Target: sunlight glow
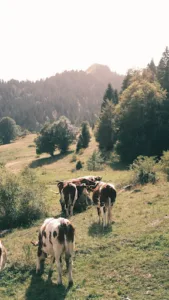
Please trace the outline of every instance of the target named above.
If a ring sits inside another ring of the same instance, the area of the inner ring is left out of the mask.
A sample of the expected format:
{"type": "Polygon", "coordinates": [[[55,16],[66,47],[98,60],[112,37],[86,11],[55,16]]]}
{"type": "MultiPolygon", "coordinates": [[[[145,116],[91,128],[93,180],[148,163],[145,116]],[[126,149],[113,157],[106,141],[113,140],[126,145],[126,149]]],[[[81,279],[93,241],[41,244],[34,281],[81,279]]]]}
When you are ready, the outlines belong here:
{"type": "Polygon", "coordinates": [[[6,80],[13,78],[20,80],[34,80],[48,77],[65,70],[86,70],[91,64],[96,63],[108,65],[112,70],[124,75],[128,69],[134,67],[144,68],[153,57],[157,65],[166,46],[169,45],[168,22],[168,0],[156,0],[158,1],[146,0],[70,0],[0,0],[0,25],[1,31],[0,38],[1,42],[0,53],[0,78],[6,80]]]}

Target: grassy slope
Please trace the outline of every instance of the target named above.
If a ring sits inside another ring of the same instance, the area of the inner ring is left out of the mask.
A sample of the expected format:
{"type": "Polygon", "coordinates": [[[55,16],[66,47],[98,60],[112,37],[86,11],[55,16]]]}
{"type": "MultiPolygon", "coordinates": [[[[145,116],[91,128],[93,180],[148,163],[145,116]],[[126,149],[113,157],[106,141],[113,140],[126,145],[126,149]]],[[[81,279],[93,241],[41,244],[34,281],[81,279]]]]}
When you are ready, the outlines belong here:
{"type": "MultiPolygon", "coordinates": [[[[168,206],[169,184],[162,179],[155,186],[149,185],[140,188],[139,192],[135,193],[127,192],[119,193],[113,212],[114,224],[104,232],[97,224],[97,215],[94,207],[81,214],[73,216],[72,221],[76,228],[76,249],[73,269],[74,285],[69,291],[67,287],[67,277],[65,273],[63,277],[64,286],[60,287],[56,286],[57,271],[53,273],[52,282],[47,280],[49,266],[47,261],[44,274],[41,278],[35,275],[36,250],[29,242],[37,237],[37,232],[42,220],[39,221],[30,228],[24,229],[16,229],[2,240],[8,250],[8,267],[0,274],[0,299],[54,300],[52,299],[116,299],[120,300],[128,298],[135,300],[151,299],[155,300],[160,299],[165,300],[169,299],[169,211],[168,206]]],[[[0,146],[1,160],[6,161],[9,169],[16,172],[28,164],[37,169],[39,179],[47,185],[48,189],[46,201],[49,206],[50,215],[55,216],[60,214],[59,197],[51,190],[56,190],[55,180],[74,177],[90,173],[84,170],[73,173],[70,171],[75,168],[75,163],[71,163],[72,151],[65,158],[57,155],[52,159],[45,156],[37,159],[32,145],[34,136],[29,136],[24,139],[8,146],[0,146]]],[[[120,184],[126,183],[129,175],[127,171],[115,171],[107,167],[106,169],[94,174],[102,174],[104,180],[120,184]]],[[[79,158],[84,162],[96,146],[93,139],[89,147],[79,158]]]]}

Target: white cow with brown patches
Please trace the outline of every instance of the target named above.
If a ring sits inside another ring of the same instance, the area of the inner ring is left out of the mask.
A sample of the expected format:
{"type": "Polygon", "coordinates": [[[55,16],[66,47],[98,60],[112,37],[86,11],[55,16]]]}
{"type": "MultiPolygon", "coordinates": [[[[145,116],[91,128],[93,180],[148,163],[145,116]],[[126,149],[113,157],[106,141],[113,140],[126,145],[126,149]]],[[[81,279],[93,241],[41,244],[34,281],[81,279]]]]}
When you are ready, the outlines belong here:
{"type": "Polygon", "coordinates": [[[68,219],[62,218],[54,219],[56,218],[47,218],[42,225],[39,232],[39,240],[36,244],[32,242],[34,245],[38,245],[37,257],[36,272],[40,272],[41,262],[43,260],[49,255],[51,256],[51,266],[50,270],[51,272],[55,261],[58,269],[58,284],[62,284],[62,277],[61,272],[62,274],[61,258],[64,252],[65,254],[65,259],[68,272],[69,285],[73,285],[72,272],[72,258],[74,247],[75,230],[73,226],[68,219]]]}
{"type": "Polygon", "coordinates": [[[1,239],[0,242],[0,271],[2,271],[5,267],[7,259],[7,252],[3,244],[2,243],[1,239]]]}

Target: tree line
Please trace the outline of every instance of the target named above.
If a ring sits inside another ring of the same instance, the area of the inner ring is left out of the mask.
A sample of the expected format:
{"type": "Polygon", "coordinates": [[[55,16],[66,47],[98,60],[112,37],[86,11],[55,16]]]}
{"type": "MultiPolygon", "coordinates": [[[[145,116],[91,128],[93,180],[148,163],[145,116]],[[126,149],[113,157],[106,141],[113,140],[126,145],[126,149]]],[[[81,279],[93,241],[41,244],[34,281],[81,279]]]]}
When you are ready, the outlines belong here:
{"type": "Polygon", "coordinates": [[[117,89],[120,89],[124,77],[110,71],[108,67],[96,65],[88,69],[87,72],[81,71],[66,71],[46,79],[37,81],[36,82],[26,81],[11,80],[7,82],[0,80],[0,119],[7,116],[15,120],[16,123],[24,129],[38,132],[44,124],[46,122],[53,122],[59,119],[60,116],[65,115],[74,125],[79,125],[86,120],[92,125],[95,121],[99,112],[99,108],[102,100],[102,96],[106,87],[108,78],[117,89]]]}
{"type": "MultiPolygon", "coordinates": [[[[95,137],[102,155],[113,151],[118,154],[122,162],[129,164],[140,155],[147,156],[156,156],[160,158],[163,152],[169,149],[169,50],[167,46],[157,67],[153,60],[143,70],[129,70],[124,78],[120,92],[109,83],[102,97],[102,103],[100,103],[100,113],[95,125],[95,137]]],[[[53,122],[46,122],[41,129],[36,141],[36,147],[37,155],[46,152],[53,156],[55,150],[58,149],[62,152],[66,152],[70,144],[75,141],[78,135],[76,150],[77,153],[82,148],[88,147],[90,136],[89,124],[82,122],[80,134],[76,126],[66,116],[62,116],[53,122]]]]}
{"type": "Polygon", "coordinates": [[[157,67],[152,59],[145,69],[141,70],[129,70],[124,79],[120,93],[117,98],[115,97],[116,93],[110,85],[106,91],[101,108],[99,119],[96,126],[95,133],[96,139],[99,143],[99,147],[102,152],[114,151],[120,156],[121,162],[130,163],[139,155],[160,157],[163,151],[169,149],[169,50],[167,46],[163,54],[157,67]]]}

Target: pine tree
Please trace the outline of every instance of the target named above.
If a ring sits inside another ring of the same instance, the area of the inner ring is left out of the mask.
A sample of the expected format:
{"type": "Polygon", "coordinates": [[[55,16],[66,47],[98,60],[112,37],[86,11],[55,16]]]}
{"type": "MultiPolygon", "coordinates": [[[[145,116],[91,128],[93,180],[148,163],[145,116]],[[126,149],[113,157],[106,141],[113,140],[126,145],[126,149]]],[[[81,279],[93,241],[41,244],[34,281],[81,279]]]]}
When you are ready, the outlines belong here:
{"type": "Polygon", "coordinates": [[[114,104],[116,105],[118,102],[118,94],[117,90],[114,90],[111,85],[112,84],[108,84],[108,86],[106,90],[103,98],[103,102],[101,108],[101,112],[104,109],[108,101],[110,101],[114,104]]]}
{"type": "Polygon", "coordinates": [[[83,122],[82,125],[82,131],[81,135],[82,133],[83,143],[83,148],[87,148],[89,144],[91,136],[90,134],[89,123],[87,122],[83,122]]]}
{"type": "Polygon", "coordinates": [[[79,136],[76,148],[76,152],[77,152],[82,148],[87,148],[89,144],[91,136],[90,134],[90,130],[89,123],[85,121],[85,122],[82,123],[81,128],[81,134],[79,136]]]}
{"type": "Polygon", "coordinates": [[[96,136],[96,140],[99,144],[99,148],[102,150],[108,151],[113,149],[116,139],[116,125],[115,118],[115,107],[112,103],[109,100],[107,104],[101,113],[100,116],[99,121],[96,127],[95,136],[96,136]]]}
{"type": "Polygon", "coordinates": [[[147,67],[156,75],[157,73],[157,66],[156,68],[153,58],[150,63],[149,63],[147,67]]]}
{"type": "Polygon", "coordinates": [[[157,68],[157,76],[160,83],[163,88],[166,89],[168,96],[169,94],[169,50],[167,46],[164,52],[157,68]]]}

